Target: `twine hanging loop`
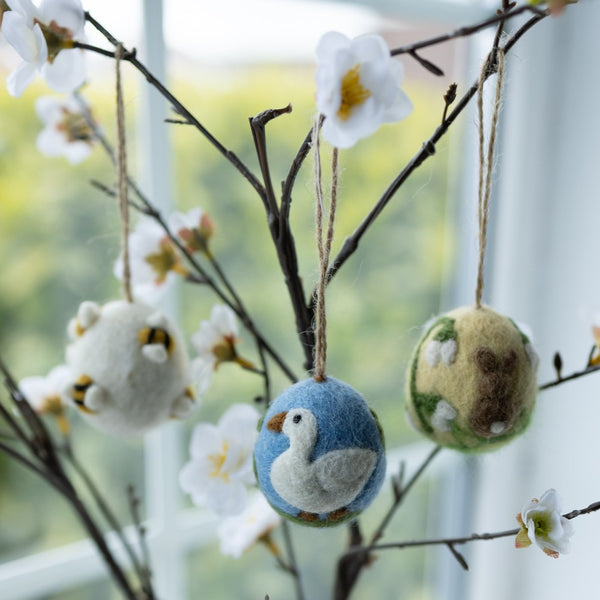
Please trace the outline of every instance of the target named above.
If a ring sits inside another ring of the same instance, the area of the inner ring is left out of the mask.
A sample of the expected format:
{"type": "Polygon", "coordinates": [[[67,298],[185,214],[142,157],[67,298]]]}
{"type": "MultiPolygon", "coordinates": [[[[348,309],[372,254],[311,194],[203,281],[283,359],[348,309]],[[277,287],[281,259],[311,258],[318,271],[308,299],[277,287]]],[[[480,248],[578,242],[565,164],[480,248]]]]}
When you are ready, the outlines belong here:
{"type": "Polygon", "coordinates": [[[329,210],[327,231],[324,237],[323,226],[325,212],[322,185],[319,138],[320,128],[320,122],[317,118],[313,127],[312,135],[314,151],[314,170],[316,197],[316,206],[315,223],[317,246],[319,257],[319,276],[316,293],[315,351],[313,379],[318,382],[326,381],[326,360],[327,350],[325,293],[332,241],[334,236],[334,227],[337,204],[338,170],[338,149],[334,147],[332,153],[332,165],[331,196],[329,210]]]}
{"type": "Polygon", "coordinates": [[[121,78],[121,63],[124,50],[123,45],[119,43],[115,50],[116,90],[116,110],[117,132],[118,139],[117,148],[117,194],[121,219],[121,247],[123,262],[123,271],[122,282],[123,292],[127,301],[131,303],[133,299],[131,288],[131,272],[129,250],[129,221],[128,188],[127,156],[125,126],[124,105],[121,78]]]}
{"type": "Polygon", "coordinates": [[[479,250],[477,276],[475,294],[475,304],[477,308],[481,307],[484,284],[484,275],[485,257],[487,242],[487,231],[489,216],[489,209],[493,168],[494,150],[501,103],[501,95],[504,71],[504,50],[497,47],[484,63],[480,74],[478,86],[477,106],[479,127],[479,164],[478,209],[479,243],[479,250]],[[485,140],[483,106],[483,87],[488,74],[489,66],[494,59],[496,61],[497,75],[487,151],[485,153],[485,140]]]}

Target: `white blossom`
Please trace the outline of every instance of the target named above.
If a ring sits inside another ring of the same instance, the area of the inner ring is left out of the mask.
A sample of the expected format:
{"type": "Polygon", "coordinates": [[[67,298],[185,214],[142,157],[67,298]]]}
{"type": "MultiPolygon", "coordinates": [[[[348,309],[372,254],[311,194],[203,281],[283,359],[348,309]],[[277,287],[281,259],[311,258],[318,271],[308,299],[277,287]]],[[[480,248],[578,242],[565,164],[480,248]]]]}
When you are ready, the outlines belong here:
{"type": "Polygon", "coordinates": [[[514,543],[517,548],[526,547],[535,542],[546,554],[554,558],[558,558],[559,554],[569,552],[570,538],[573,534],[573,527],[569,520],[561,515],[561,501],[555,489],[548,489],[539,500],[535,498],[524,506],[517,519],[521,525],[521,529],[514,543]]]}
{"type": "Polygon", "coordinates": [[[29,0],[6,0],[10,10],[2,15],[1,30],[9,43],[19,55],[23,62],[8,76],[7,87],[10,94],[18,97],[33,80],[36,74],[40,73],[52,89],[58,92],[70,92],[82,84],[85,78],[83,51],[73,48],[73,41],[82,39],[85,20],[80,0],[43,0],[38,7],[29,0]]]}
{"type": "Polygon", "coordinates": [[[198,395],[205,393],[210,386],[214,372],[222,362],[234,362],[247,369],[254,369],[253,363],[239,355],[236,347],[239,333],[235,313],[227,305],[213,305],[209,320],[202,320],[198,331],[191,336],[191,342],[198,355],[191,363],[191,374],[197,385],[198,395]]]}
{"type": "Polygon", "coordinates": [[[270,532],[280,524],[281,518],[271,507],[261,493],[256,493],[244,511],[237,515],[228,517],[222,521],[218,528],[218,535],[220,542],[220,550],[222,554],[238,558],[258,541],[263,540],[268,543],[270,549],[276,553],[278,552],[276,547],[269,539],[270,532]]]}
{"type": "Polygon", "coordinates": [[[197,251],[208,252],[208,243],[214,232],[214,225],[208,213],[203,212],[201,208],[196,207],[185,213],[174,212],[170,215],[168,223],[170,228],[185,246],[188,252],[192,253],[197,251]]]}
{"type": "Polygon", "coordinates": [[[93,151],[94,137],[93,132],[82,113],[82,107],[74,97],[70,96],[63,100],[50,96],[40,96],[35,103],[35,108],[38,115],[45,127],[38,136],[36,143],[39,151],[46,156],[64,156],[72,164],[77,164],[86,159],[93,151]]]}
{"type": "MultiPolygon", "coordinates": [[[[142,217],[128,237],[132,291],[135,297],[151,304],[155,303],[176,280],[176,274],[184,275],[188,274],[181,263],[181,257],[173,243],[159,224],[150,217],[142,217]]],[[[113,272],[118,279],[123,279],[123,258],[121,254],[114,265],[113,272]]]]}
{"type": "Polygon", "coordinates": [[[32,376],[22,379],[19,383],[19,388],[36,412],[43,414],[49,414],[53,416],[57,419],[58,426],[63,433],[67,433],[69,429],[69,425],[65,415],[65,408],[68,403],[64,391],[67,384],[71,378],[69,368],[63,364],[52,369],[47,376],[32,376]]]}
{"type": "Polygon", "coordinates": [[[403,65],[391,56],[388,48],[381,36],[373,35],[360,36],[352,40],[338,32],[328,32],[322,36],[317,48],[318,67],[316,74],[316,99],[318,110],[326,117],[322,130],[324,138],[333,145],[342,148],[352,147],[357,141],[374,133],[382,123],[398,121],[408,116],[412,110],[412,105],[408,97],[400,88],[403,76],[403,65]]]}
{"type": "Polygon", "coordinates": [[[246,486],[255,483],[252,461],[253,449],[257,434],[256,428],[259,416],[257,411],[249,405],[235,404],[221,418],[216,426],[208,423],[200,423],[194,427],[190,444],[191,459],[182,469],[179,475],[179,481],[183,490],[191,496],[191,500],[198,506],[207,506],[221,516],[238,514],[244,509],[247,499],[246,486]]]}

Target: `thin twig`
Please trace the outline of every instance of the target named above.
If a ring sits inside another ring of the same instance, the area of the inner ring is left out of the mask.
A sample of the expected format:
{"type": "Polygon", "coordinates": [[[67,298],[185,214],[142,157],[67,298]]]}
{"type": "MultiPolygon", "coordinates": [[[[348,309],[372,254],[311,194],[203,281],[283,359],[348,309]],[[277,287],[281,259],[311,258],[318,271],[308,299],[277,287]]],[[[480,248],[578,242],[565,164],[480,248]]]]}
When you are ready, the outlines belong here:
{"type": "MultiPolygon", "coordinates": [[[[391,549],[400,549],[412,547],[419,547],[439,545],[460,545],[476,541],[487,541],[507,537],[515,536],[519,533],[520,528],[512,529],[491,533],[473,534],[468,536],[449,538],[439,538],[409,541],[394,543],[380,544],[368,549],[372,551],[377,551],[391,549]]],[[[589,514],[600,510],[600,501],[591,504],[585,508],[569,512],[562,515],[565,518],[571,520],[580,516],[589,514]]],[[[366,552],[368,548],[359,548],[355,547],[348,550],[347,554],[358,554],[362,552],[366,552]]]]}
{"type": "Polygon", "coordinates": [[[574,372],[566,376],[562,376],[553,381],[545,383],[539,386],[537,390],[542,391],[557,386],[561,384],[584,376],[595,372],[600,371],[600,365],[596,365],[598,366],[587,367],[583,370],[574,372]]]}
{"type": "MultiPolygon", "coordinates": [[[[306,306],[306,298],[302,281],[300,276],[295,243],[288,218],[282,220],[276,201],[271,183],[266,150],[266,136],[265,125],[274,118],[290,111],[290,106],[282,109],[274,109],[263,112],[250,120],[254,142],[267,193],[263,201],[270,233],[274,243],[278,259],[295,315],[296,331],[304,352],[306,369],[311,370],[313,362],[314,332],[311,326],[312,322],[312,310],[306,306]]],[[[282,201],[282,206],[289,216],[289,206],[282,201]]]]}
{"type": "MultiPolygon", "coordinates": [[[[70,448],[66,448],[65,455],[72,466],[87,488],[104,518],[119,540],[130,560],[132,565],[138,576],[142,585],[144,585],[146,576],[145,571],[136,554],[123,532],[122,526],[99,491],[96,485],[81,463],[79,462],[70,448]]],[[[149,598],[153,598],[154,596],[151,586],[148,588],[144,587],[144,591],[150,595],[149,598]]]]}
{"type": "MultiPolygon", "coordinates": [[[[347,237],[337,255],[331,263],[328,273],[328,282],[332,279],[343,265],[358,248],[360,242],[365,234],[409,176],[429,158],[435,154],[435,145],[447,132],[451,125],[466,107],[477,91],[478,83],[476,81],[462,97],[443,123],[438,126],[435,131],[388,187],[361,223],[352,234],[347,237]]],[[[513,34],[503,47],[505,55],[522,36],[537,23],[548,15],[543,10],[542,13],[532,18],[513,34]]],[[[502,18],[495,18],[492,23],[497,23],[502,18]]],[[[493,74],[494,68],[488,72],[488,77],[493,74]]]]}
{"type": "MultiPolygon", "coordinates": [[[[250,331],[257,341],[274,360],[291,382],[297,381],[296,376],[280,355],[263,336],[249,315],[243,304],[239,295],[214,257],[209,255],[209,259],[219,278],[232,297],[233,301],[229,298],[191,253],[187,251],[179,239],[171,230],[161,213],[157,210],[132,177],[128,175],[127,180],[132,190],[142,204],[142,206],[130,201],[130,205],[155,220],[189,263],[200,276],[195,282],[208,285],[219,298],[236,313],[246,328],[250,331]]],[[[113,147],[94,121],[82,99],[78,97],[84,118],[112,162],[116,165],[116,157],[113,147]]],[[[102,191],[111,195],[111,191],[101,184],[93,183],[102,191]]]]}
{"type": "Polygon", "coordinates": [[[129,485],[127,489],[130,509],[133,523],[137,532],[143,563],[142,570],[140,577],[144,591],[148,594],[148,598],[154,598],[152,579],[152,573],[150,565],[150,554],[147,542],[146,529],[141,520],[140,509],[140,500],[136,495],[133,485],[129,485]]]}
{"type": "MultiPolygon", "coordinates": [[[[172,106],[174,111],[184,119],[195,126],[210,143],[245,177],[260,196],[264,198],[265,190],[256,177],[240,159],[235,153],[229,150],[218,141],[186,107],[155,77],[137,57],[135,50],[131,51],[124,48],[123,60],[132,64],[146,79],[172,106]]],[[[118,40],[87,11],[84,14],[86,20],[104,36],[109,42],[115,46],[119,44],[118,40]]],[[[100,48],[85,45],[74,41],[74,46],[98,53],[107,56],[113,56],[100,48]]]]}
{"type": "Polygon", "coordinates": [[[457,29],[451,32],[392,49],[390,53],[393,56],[413,53],[417,50],[447,42],[460,37],[466,37],[474,34],[500,22],[513,18],[525,13],[532,13],[539,17],[544,17],[549,15],[549,11],[540,9],[536,7],[528,5],[524,5],[508,12],[503,12],[473,25],[457,29]]]}
{"type": "MultiPolygon", "coordinates": [[[[402,489],[398,483],[399,479],[393,480],[393,486],[394,496],[392,504],[379,526],[371,537],[370,541],[367,546],[358,545],[353,535],[351,536],[351,548],[338,559],[336,578],[334,588],[334,600],[346,600],[354,587],[364,567],[369,566],[371,559],[371,551],[375,546],[376,542],[383,536],[384,532],[392,518],[407,494],[424,472],[428,466],[440,451],[442,447],[436,446],[429,454],[411,478],[402,489]]],[[[400,471],[403,475],[403,467],[400,471]]]]}
{"type": "Polygon", "coordinates": [[[305,597],[299,570],[298,570],[296,557],[291,537],[290,524],[286,520],[282,524],[282,530],[290,569],[289,572],[293,576],[296,592],[296,600],[305,600],[305,597]]]}

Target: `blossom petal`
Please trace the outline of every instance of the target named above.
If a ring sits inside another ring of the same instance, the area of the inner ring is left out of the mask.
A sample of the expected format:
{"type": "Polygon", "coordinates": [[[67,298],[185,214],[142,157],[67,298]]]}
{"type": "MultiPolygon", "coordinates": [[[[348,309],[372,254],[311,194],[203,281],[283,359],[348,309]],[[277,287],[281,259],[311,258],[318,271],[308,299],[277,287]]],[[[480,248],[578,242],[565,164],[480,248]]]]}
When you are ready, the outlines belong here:
{"type": "Polygon", "coordinates": [[[206,505],[219,515],[224,516],[238,514],[245,508],[247,501],[247,492],[245,487],[241,482],[233,481],[227,483],[218,478],[212,478],[206,485],[206,505]]]}
{"type": "Polygon", "coordinates": [[[11,10],[17,13],[25,18],[31,27],[33,23],[34,19],[39,18],[39,14],[37,9],[33,3],[29,0],[6,0],[7,5],[9,6],[11,10]]]}
{"type": "Polygon", "coordinates": [[[80,163],[90,156],[93,150],[92,146],[88,143],[80,141],[74,141],[76,142],[71,142],[66,145],[63,153],[70,164],[75,165],[80,163]]]}
{"type": "Polygon", "coordinates": [[[75,37],[84,30],[85,19],[82,5],[80,0],[42,0],[39,11],[45,23],[50,23],[54,20],[60,27],[64,27],[70,30],[75,37]]]}
{"type": "Polygon", "coordinates": [[[37,58],[39,51],[37,40],[32,27],[28,22],[26,18],[17,12],[10,11],[3,14],[1,30],[9,43],[12,46],[22,59],[28,62],[32,62],[37,58]]]}
{"type": "Polygon", "coordinates": [[[22,62],[9,76],[7,79],[7,89],[10,95],[14,97],[20,97],[26,88],[33,80],[36,74],[37,70],[36,66],[34,64],[27,62],[22,62]]]}
{"type": "Polygon", "coordinates": [[[515,541],[515,548],[524,548],[528,547],[533,543],[529,537],[527,529],[523,528],[518,532],[515,541]]]}
{"type": "Polygon", "coordinates": [[[45,95],[37,98],[34,105],[36,113],[40,119],[44,124],[56,122],[61,114],[61,102],[57,97],[45,95]]]}
{"type": "Polygon", "coordinates": [[[223,441],[221,434],[218,429],[214,425],[207,423],[199,423],[194,428],[190,442],[190,454],[193,459],[200,459],[207,455],[218,453],[222,451],[223,441]]]}
{"type": "Polygon", "coordinates": [[[36,140],[36,145],[40,153],[45,156],[52,157],[61,156],[66,143],[64,135],[53,126],[48,126],[40,132],[36,140]]]}
{"type": "Polygon", "coordinates": [[[82,51],[77,49],[60,51],[52,63],[45,63],[43,67],[43,74],[48,84],[53,90],[63,93],[68,93],[74,90],[84,82],[85,78],[85,63],[82,51]]]}

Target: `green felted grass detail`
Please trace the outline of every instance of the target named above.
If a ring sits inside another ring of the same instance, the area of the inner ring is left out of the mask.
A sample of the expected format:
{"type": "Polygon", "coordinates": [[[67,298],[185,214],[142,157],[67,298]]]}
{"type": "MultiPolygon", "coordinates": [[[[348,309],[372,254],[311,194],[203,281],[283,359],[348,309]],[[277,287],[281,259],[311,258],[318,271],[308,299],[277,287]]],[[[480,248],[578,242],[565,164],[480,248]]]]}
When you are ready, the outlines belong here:
{"type": "Polygon", "coordinates": [[[434,322],[417,345],[408,370],[406,410],[415,427],[438,444],[466,452],[486,451],[499,447],[523,431],[530,422],[537,391],[535,365],[529,340],[510,319],[499,314],[487,307],[465,307],[454,310],[434,322]],[[447,360],[440,360],[440,344],[452,344],[442,347],[447,360]]]}
{"type": "Polygon", "coordinates": [[[455,319],[450,318],[446,317],[442,317],[437,320],[434,326],[443,325],[435,334],[434,339],[441,342],[444,342],[452,339],[456,339],[455,323],[455,319]]]}
{"type": "Polygon", "coordinates": [[[412,416],[417,416],[423,430],[427,433],[433,433],[433,428],[429,425],[429,420],[437,402],[443,398],[438,394],[423,394],[416,389],[416,375],[418,360],[423,344],[427,338],[437,327],[441,326],[440,330],[436,334],[434,339],[440,342],[455,338],[454,323],[454,319],[444,316],[440,316],[431,326],[418,344],[411,361],[409,381],[409,397],[412,398],[412,403],[407,403],[407,411],[410,404],[415,408],[415,415],[410,411],[412,416]],[[433,403],[433,408],[429,408],[433,403]]]}

